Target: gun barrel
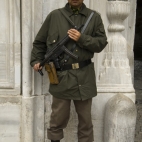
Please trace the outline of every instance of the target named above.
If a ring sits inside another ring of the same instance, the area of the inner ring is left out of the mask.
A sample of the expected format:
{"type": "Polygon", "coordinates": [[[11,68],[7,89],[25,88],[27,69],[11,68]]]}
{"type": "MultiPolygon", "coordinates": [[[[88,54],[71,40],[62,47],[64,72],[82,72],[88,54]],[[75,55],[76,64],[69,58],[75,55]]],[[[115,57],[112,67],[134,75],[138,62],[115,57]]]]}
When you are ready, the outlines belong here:
{"type": "MultiPolygon", "coordinates": [[[[70,38],[67,34],[63,39],[58,42],[49,52],[51,53],[48,53],[52,55],[52,54],[58,47],[62,47],[65,43],[66,45],[66,43],[70,38]]],[[[83,23],[80,27],[79,27],[75,29],[79,30],[84,26],[83,23]]],[[[46,60],[46,59],[47,58],[43,59],[46,60]]],[[[49,56],[50,56],[50,55],[49,54],[49,56]]]]}
{"type": "Polygon", "coordinates": [[[67,54],[75,59],[78,59],[79,57],[73,53],[65,47],[64,50],[65,54],[66,52],[67,54]]]}

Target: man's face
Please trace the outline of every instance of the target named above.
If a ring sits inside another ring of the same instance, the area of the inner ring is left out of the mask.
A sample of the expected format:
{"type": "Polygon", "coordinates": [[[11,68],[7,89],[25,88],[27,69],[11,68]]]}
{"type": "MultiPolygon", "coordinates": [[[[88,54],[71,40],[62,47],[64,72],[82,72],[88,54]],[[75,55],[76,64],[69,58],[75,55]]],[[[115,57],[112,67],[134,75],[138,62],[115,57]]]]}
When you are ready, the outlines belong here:
{"type": "Polygon", "coordinates": [[[82,4],[84,0],[68,0],[68,2],[72,7],[79,8],[82,4]]]}

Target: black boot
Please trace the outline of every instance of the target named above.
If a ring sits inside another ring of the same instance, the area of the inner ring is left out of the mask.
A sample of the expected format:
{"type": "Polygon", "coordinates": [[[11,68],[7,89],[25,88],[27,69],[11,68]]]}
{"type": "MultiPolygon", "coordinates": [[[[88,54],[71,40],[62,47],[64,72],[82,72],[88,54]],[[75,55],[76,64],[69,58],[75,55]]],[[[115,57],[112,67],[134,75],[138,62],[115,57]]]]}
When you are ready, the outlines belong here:
{"type": "Polygon", "coordinates": [[[56,141],[52,140],[50,141],[53,142],[60,142],[60,140],[54,140],[56,141]]]}

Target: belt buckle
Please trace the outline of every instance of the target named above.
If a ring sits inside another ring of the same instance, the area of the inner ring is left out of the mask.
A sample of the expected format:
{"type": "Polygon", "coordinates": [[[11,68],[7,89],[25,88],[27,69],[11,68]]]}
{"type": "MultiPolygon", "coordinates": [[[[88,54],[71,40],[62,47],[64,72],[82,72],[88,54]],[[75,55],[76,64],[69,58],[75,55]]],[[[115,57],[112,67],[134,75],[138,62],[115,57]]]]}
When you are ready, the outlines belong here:
{"type": "Polygon", "coordinates": [[[76,63],[72,64],[72,69],[78,69],[79,67],[79,63],[76,63]]]}

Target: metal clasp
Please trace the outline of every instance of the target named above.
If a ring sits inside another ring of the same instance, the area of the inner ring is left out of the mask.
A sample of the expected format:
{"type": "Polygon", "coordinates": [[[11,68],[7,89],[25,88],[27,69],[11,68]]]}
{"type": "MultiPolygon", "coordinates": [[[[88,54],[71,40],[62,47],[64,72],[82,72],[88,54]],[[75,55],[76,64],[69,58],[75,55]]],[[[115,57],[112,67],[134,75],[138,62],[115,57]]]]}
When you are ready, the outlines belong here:
{"type": "Polygon", "coordinates": [[[79,63],[76,63],[72,64],[72,69],[78,69],[79,67],[79,63]]]}

